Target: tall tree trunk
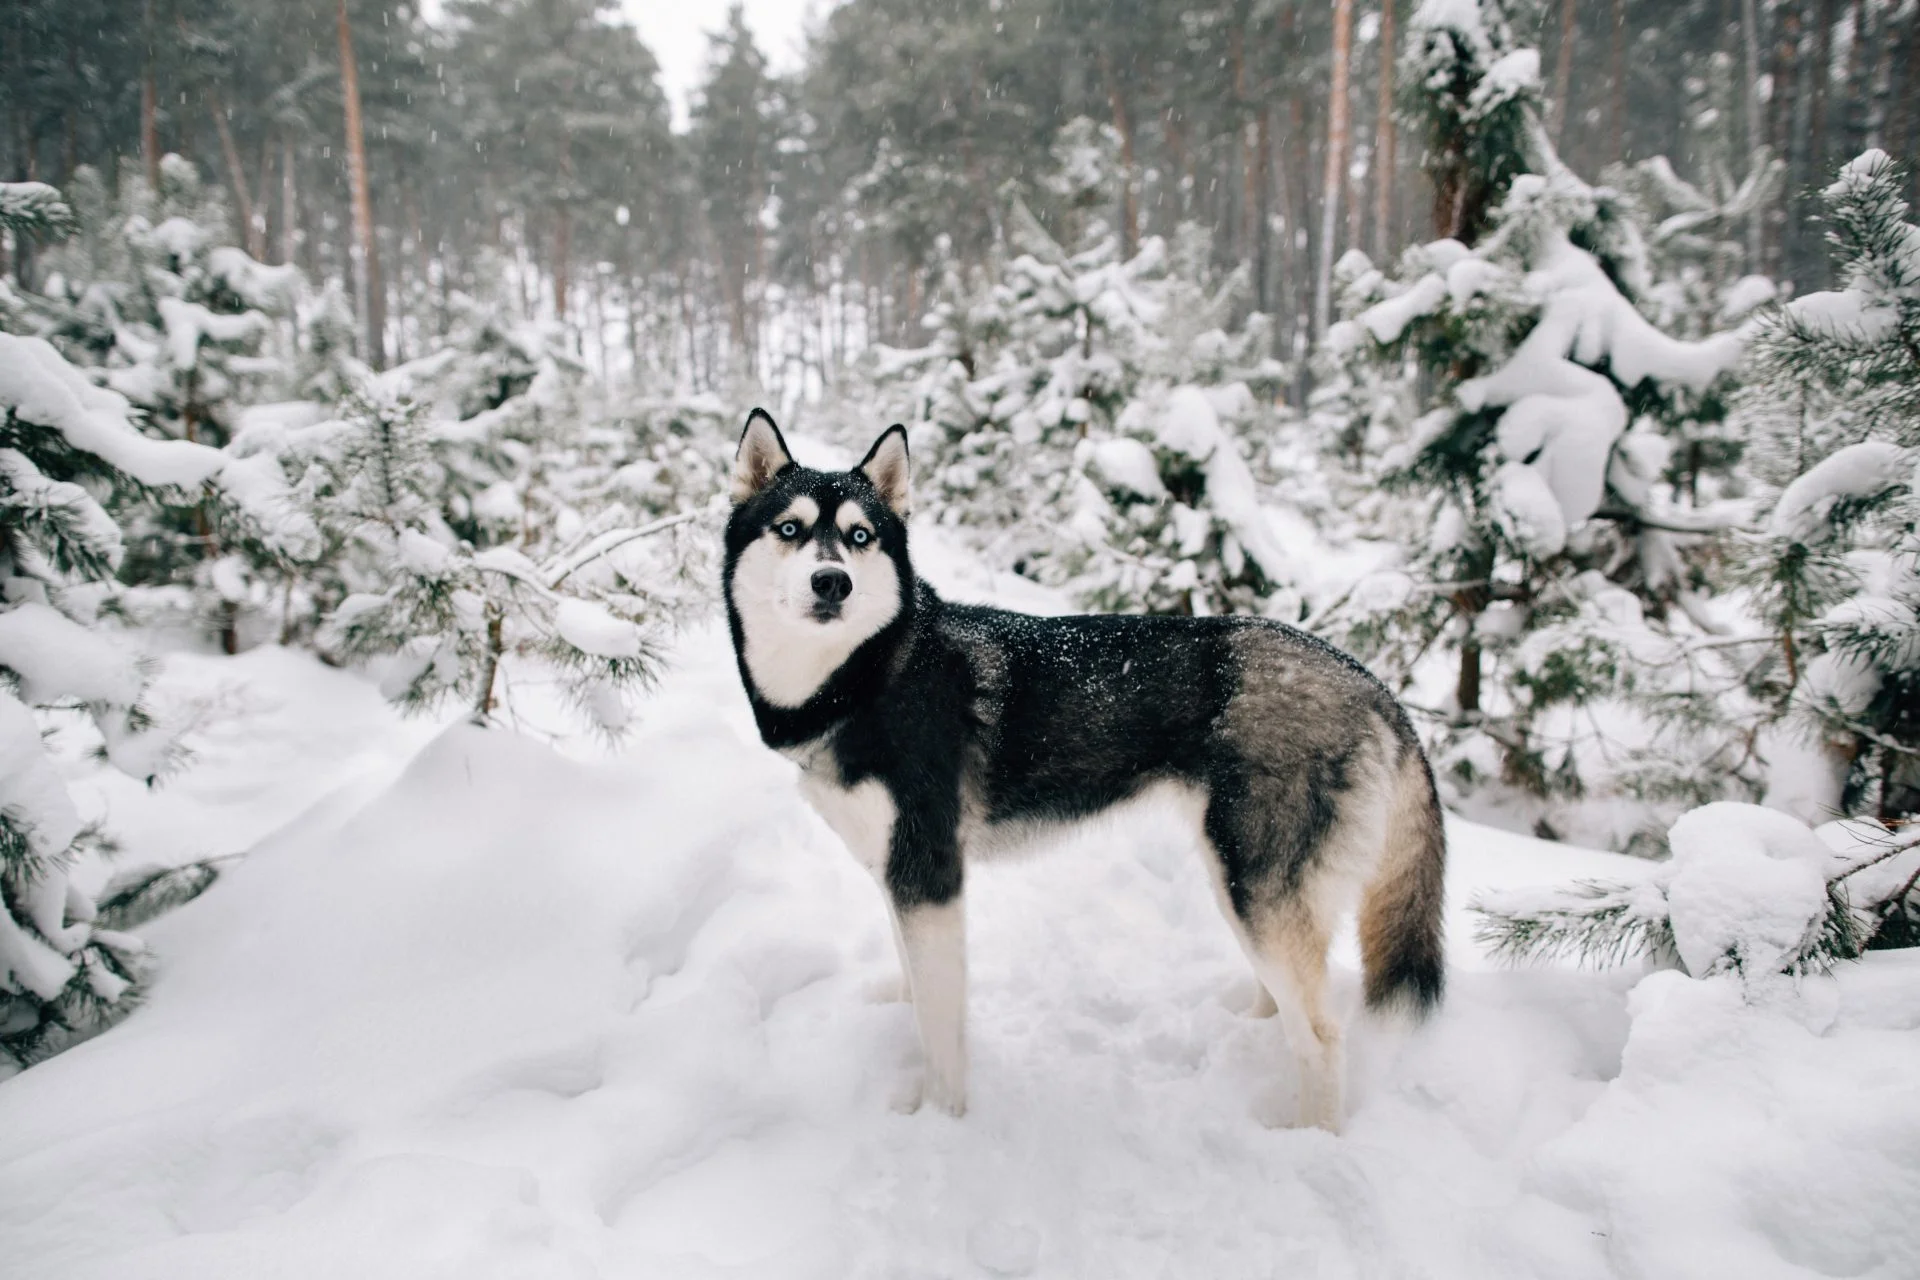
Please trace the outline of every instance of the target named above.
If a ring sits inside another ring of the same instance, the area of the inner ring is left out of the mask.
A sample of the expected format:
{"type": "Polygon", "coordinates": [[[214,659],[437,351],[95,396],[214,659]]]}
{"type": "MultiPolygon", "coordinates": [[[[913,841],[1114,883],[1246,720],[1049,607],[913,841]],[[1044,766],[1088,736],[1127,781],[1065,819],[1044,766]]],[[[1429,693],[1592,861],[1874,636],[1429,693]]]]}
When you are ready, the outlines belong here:
{"type": "Polygon", "coordinates": [[[160,170],[160,155],[157,116],[157,86],[154,64],[154,41],[156,37],[152,11],[152,0],[144,0],[142,14],[144,45],[141,80],[141,150],[146,180],[150,189],[158,191],[160,170]]]}
{"type": "Polygon", "coordinates": [[[337,24],[348,157],[352,190],[353,219],[359,262],[357,285],[364,299],[365,344],[368,362],[377,370],[385,367],[385,292],[379,264],[372,210],[357,71],[346,0],[337,0],[337,24]]]}
{"type": "Polygon", "coordinates": [[[1563,0],[1561,8],[1559,43],[1557,54],[1549,126],[1552,139],[1557,148],[1563,145],[1565,126],[1571,110],[1572,75],[1573,61],[1578,32],[1578,18],[1575,0],[1563,0]]]}
{"type": "Polygon", "coordinates": [[[1813,183],[1822,185],[1829,179],[1827,158],[1831,153],[1829,130],[1829,106],[1831,90],[1832,32],[1835,20],[1835,0],[1818,0],[1813,36],[1814,40],[1810,81],[1810,117],[1808,135],[1808,157],[1813,183]]]}
{"type": "Polygon", "coordinates": [[[1785,161],[1787,194],[1771,217],[1778,229],[1767,245],[1766,272],[1778,276],[1786,269],[1788,252],[1799,240],[1792,215],[1799,204],[1797,192],[1801,179],[1800,159],[1804,148],[1796,146],[1796,122],[1802,21],[1799,4],[1789,2],[1778,11],[1779,22],[1773,62],[1770,132],[1776,153],[1785,161]]]}
{"type": "Polygon", "coordinates": [[[1332,77],[1322,199],[1321,247],[1317,270],[1314,309],[1314,337],[1324,334],[1330,323],[1332,268],[1338,230],[1341,194],[1344,187],[1349,128],[1349,89],[1352,25],[1352,0],[1334,0],[1332,43],[1332,77]]]}
{"type": "Polygon", "coordinates": [[[1114,125],[1121,138],[1122,179],[1121,184],[1121,251],[1123,260],[1131,257],[1138,242],[1139,229],[1135,177],[1135,140],[1125,98],[1108,51],[1102,48],[1099,59],[1114,125]]]}
{"type": "Polygon", "coordinates": [[[1254,157],[1253,139],[1249,135],[1249,111],[1253,99],[1248,80],[1245,55],[1246,19],[1244,15],[1236,18],[1230,34],[1230,57],[1234,100],[1232,115],[1239,163],[1241,199],[1239,213],[1240,233],[1238,258],[1243,262],[1252,261],[1257,234],[1257,195],[1255,187],[1257,163],[1254,157]]]}
{"type": "Polygon", "coordinates": [[[1609,159],[1616,163],[1623,161],[1626,154],[1628,53],[1629,18],[1628,13],[1628,0],[1613,0],[1609,85],[1609,159]]]}
{"type": "Polygon", "coordinates": [[[553,239],[552,283],[555,318],[564,324],[567,317],[567,305],[570,281],[571,220],[569,207],[563,203],[556,206],[553,239]]]}
{"type": "Polygon", "coordinates": [[[1253,213],[1257,230],[1255,242],[1255,307],[1264,314],[1271,314],[1271,243],[1272,165],[1271,112],[1269,104],[1262,100],[1256,115],[1255,130],[1257,185],[1257,200],[1253,213]]]}
{"type": "Polygon", "coordinates": [[[1377,103],[1376,136],[1374,164],[1374,249],[1376,260],[1385,263],[1392,244],[1392,213],[1395,182],[1397,133],[1394,114],[1396,42],[1396,11],[1398,0],[1381,0],[1379,89],[1377,103]]]}
{"type": "MultiPolygon", "coordinates": [[[[1910,10],[1902,29],[1889,78],[1891,99],[1887,149],[1893,156],[1905,158],[1911,154],[1914,135],[1914,95],[1920,91],[1920,38],[1915,38],[1920,25],[1920,9],[1910,10]]],[[[1920,183],[1920,167],[1910,172],[1910,182],[1920,183]]]]}
{"type": "Polygon", "coordinates": [[[296,259],[298,232],[298,208],[295,163],[295,150],[291,137],[283,133],[281,161],[281,241],[280,260],[283,265],[293,265],[296,259]]]}
{"type": "MultiPolygon", "coordinates": [[[[1743,100],[1745,120],[1745,138],[1749,154],[1749,169],[1757,163],[1759,151],[1765,144],[1761,115],[1759,91],[1760,61],[1760,35],[1756,0],[1742,0],[1741,19],[1744,72],[1746,85],[1743,100]]],[[[1750,272],[1759,270],[1762,264],[1764,211],[1757,204],[1747,218],[1746,237],[1747,258],[1745,269],[1750,272]]]]}
{"type": "Polygon", "coordinates": [[[259,262],[266,258],[265,228],[261,221],[256,221],[256,209],[242,162],[217,91],[210,86],[207,90],[207,102],[234,192],[237,210],[244,228],[243,239],[248,253],[259,262]]]}

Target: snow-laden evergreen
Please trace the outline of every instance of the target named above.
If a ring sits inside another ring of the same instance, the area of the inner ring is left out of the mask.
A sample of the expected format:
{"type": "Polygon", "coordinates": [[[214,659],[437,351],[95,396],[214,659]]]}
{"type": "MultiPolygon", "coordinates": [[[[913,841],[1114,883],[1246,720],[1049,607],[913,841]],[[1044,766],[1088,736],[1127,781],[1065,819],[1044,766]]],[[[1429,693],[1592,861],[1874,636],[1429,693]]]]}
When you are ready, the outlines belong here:
{"type": "Polygon", "coordinates": [[[1725,629],[1703,602],[1706,568],[1690,554],[1701,538],[1742,518],[1736,506],[1682,507],[1669,480],[1673,457],[1717,418],[1743,339],[1729,330],[1687,339],[1660,330],[1638,303],[1657,313],[1663,291],[1652,272],[1639,207],[1612,189],[1585,184],[1558,160],[1535,118],[1537,57],[1517,42],[1504,4],[1476,5],[1426,4],[1415,14],[1413,38],[1425,70],[1416,88],[1443,184],[1458,178],[1456,235],[1409,250],[1391,275],[1353,254],[1341,267],[1344,320],[1330,329],[1320,357],[1327,384],[1313,407],[1331,451],[1356,470],[1350,488],[1380,484],[1403,495],[1372,508],[1373,530],[1403,547],[1398,564],[1356,585],[1331,617],[1336,631],[1385,675],[1406,685],[1445,660],[1453,676],[1445,695],[1428,678],[1444,776],[1458,797],[1482,791],[1488,804],[1612,843],[1657,835],[1673,801],[1751,785],[1755,770],[1719,717],[1732,681],[1715,651],[1690,643],[1725,629]],[[1610,797],[1596,818],[1571,811],[1593,787],[1610,797]],[[1673,771],[1670,760],[1705,752],[1709,767],[1673,771]],[[1596,720],[1593,706],[1634,703],[1596,720]]]}
{"type": "Polygon", "coordinates": [[[1871,150],[1849,164],[1822,195],[1841,289],[1804,295],[1769,314],[1757,336],[1739,418],[1751,435],[1754,472],[1777,489],[1764,525],[1744,546],[1744,564],[1764,628],[1773,636],[1774,681],[1791,714],[1774,743],[1768,800],[1812,819],[1833,811],[1903,818],[1920,808],[1920,774],[1912,762],[1920,744],[1920,621],[1920,540],[1914,532],[1920,513],[1913,475],[1920,432],[1920,231],[1908,219],[1905,173],[1883,153],[1871,150]]]}
{"type": "Polygon", "coordinates": [[[1189,225],[1168,242],[1151,237],[1125,258],[1117,231],[1090,211],[1111,199],[1120,176],[1113,134],[1081,119],[1062,129],[1049,182],[1063,227],[1079,229],[1071,250],[1018,200],[1011,213],[1012,243],[987,282],[972,284],[954,268],[927,318],[931,343],[916,350],[880,349],[873,357],[877,402],[909,423],[921,499],[943,525],[959,527],[995,561],[1049,584],[1066,585],[1085,606],[1104,610],[1200,613],[1261,611],[1291,576],[1266,521],[1245,441],[1275,421],[1271,403],[1285,372],[1269,353],[1269,325],[1260,315],[1235,323],[1245,304],[1246,273],[1215,273],[1205,232],[1189,225]]]}
{"type": "Polygon", "coordinates": [[[127,400],[90,382],[43,339],[0,333],[0,1053],[28,1061],[102,1028],[130,1008],[143,973],[141,943],[123,930],[148,915],[154,900],[205,886],[205,878],[183,871],[162,884],[111,886],[103,901],[72,876],[78,862],[111,841],[84,821],[43,741],[43,711],[74,708],[90,719],[107,759],[130,776],[150,781],[169,766],[170,739],[151,719],[142,701],[149,671],[135,649],[97,626],[127,551],[121,529],[101,501],[110,492],[192,494],[221,470],[222,455],[200,444],[150,439],[132,424],[127,400]]]}

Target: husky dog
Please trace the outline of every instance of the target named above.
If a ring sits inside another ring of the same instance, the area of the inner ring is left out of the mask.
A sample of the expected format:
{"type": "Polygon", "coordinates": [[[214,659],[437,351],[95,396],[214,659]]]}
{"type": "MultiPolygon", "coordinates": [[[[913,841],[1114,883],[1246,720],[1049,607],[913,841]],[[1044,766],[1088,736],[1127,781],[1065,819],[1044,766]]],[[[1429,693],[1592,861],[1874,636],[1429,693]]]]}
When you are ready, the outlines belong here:
{"type": "Polygon", "coordinates": [[[1263,989],[1258,1015],[1278,1012],[1300,1065],[1302,1122],[1335,1130],[1341,1120],[1342,1030],[1326,1006],[1327,951],[1339,915],[1357,899],[1367,1005],[1425,1012],[1441,999],[1444,829],[1429,765],[1401,706],[1361,664],[1314,637],[1276,622],[1237,617],[1035,616],[946,602],[916,576],[908,553],[909,461],[905,428],[889,427],[854,470],[828,473],[795,464],[772,418],[756,408],[738,444],[725,542],[724,593],[739,668],[763,741],[801,765],[804,796],[882,885],[925,1058],[922,1096],[958,1116],[966,1103],[963,881],[965,861],[1152,792],[1174,800],[1204,847],[1222,908],[1263,989]]]}

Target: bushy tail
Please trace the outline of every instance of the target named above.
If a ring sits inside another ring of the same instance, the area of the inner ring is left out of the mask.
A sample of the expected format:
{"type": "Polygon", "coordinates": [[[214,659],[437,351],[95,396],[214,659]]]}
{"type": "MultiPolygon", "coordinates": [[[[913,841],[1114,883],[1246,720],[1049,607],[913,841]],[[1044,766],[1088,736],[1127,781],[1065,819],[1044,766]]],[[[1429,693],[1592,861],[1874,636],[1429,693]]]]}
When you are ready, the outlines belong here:
{"type": "Polygon", "coordinates": [[[1365,976],[1365,1000],[1375,1011],[1399,1007],[1421,1017],[1440,1003],[1444,987],[1444,881],[1446,841],[1441,809],[1428,764],[1417,747],[1409,747],[1401,765],[1388,826],[1386,851],[1376,875],[1364,890],[1359,915],[1359,933],[1365,976]]]}

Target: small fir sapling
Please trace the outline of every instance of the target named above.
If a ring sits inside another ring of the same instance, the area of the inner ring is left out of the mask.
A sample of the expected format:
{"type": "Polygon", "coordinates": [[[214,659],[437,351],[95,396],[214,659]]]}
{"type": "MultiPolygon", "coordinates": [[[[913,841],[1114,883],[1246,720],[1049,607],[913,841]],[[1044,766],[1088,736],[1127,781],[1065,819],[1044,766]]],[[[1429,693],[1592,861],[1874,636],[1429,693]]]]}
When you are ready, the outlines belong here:
{"type": "Polygon", "coordinates": [[[148,439],[130,423],[127,400],[90,382],[42,338],[0,334],[0,1054],[28,1063],[105,1027],[133,1006],[145,975],[141,945],[122,928],[205,887],[212,869],[173,872],[147,886],[111,887],[105,903],[94,900],[71,876],[77,862],[110,846],[99,832],[86,827],[43,741],[38,708],[81,708],[97,728],[105,757],[126,773],[151,781],[167,767],[174,749],[141,703],[149,674],[141,659],[96,626],[100,607],[116,588],[113,579],[125,556],[122,533],[98,495],[111,491],[194,494],[221,470],[222,454],[198,444],[148,439]]]}
{"type": "Polygon", "coordinates": [[[1743,567],[1771,643],[1770,689],[1787,711],[1787,722],[1771,739],[1768,800],[1813,821],[1835,813],[1871,812],[1885,820],[1903,820],[1920,810],[1920,534],[1914,470],[1920,431],[1920,231],[1908,219],[1905,176],[1883,152],[1869,151],[1845,166],[1822,196],[1841,288],[1803,296],[1766,314],[1756,340],[1738,412],[1753,441],[1754,470],[1779,491],[1763,528],[1744,543],[1743,567]]]}
{"type": "Polygon", "coordinates": [[[442,511],[443,470],[435,460],[419,405],[375,386],[355,393],[342,407],[342,417],[310,440],[319,476],[310,491],[314,518],[337,544],[345,593],[322,626],[319,641],[345,658],[386,660],[382,691],[404,708],[418,711],[454,699],[468,706],[476,720],[489,721],[502,709],[502,661],[513,652],[534,652],[558,672],[569,700],[597,729],[616,734],[629,722],[623,695],[650,682],[658,665],[657,643],[644,627],[649,602],[622,573],[615,551],[680,523],[676,518],[622,529],[595,522],[536,558],[526,543],[503,542],[479,548],[455,535],[442,511]]]}
{"type": "MultiPolygon", "coordinates": [[[[217,447],[229,443],[246,403],[283,384],[294,359],[292,322],[303,288],[296,268],[264,266],[230,243],[225,209],[188,161],[171,154],[161,160],[157,189],[131,175],[115,198],[95,171],[83,167],[75,173],[76,234],[46,257],[48,293],[40,303],[58,318],[47,334],[143,412],[148,431],[217,447]]],[[[148,620],[186,612],[208,627],[228,653],[239,648],[242,613],[262,608],[255,566],[299,557],[304,547],[277,542],[271,514],[250,507],[258,486],[241,494],[221,484],[194,505],[176,509],[123,501],[114,512],[130,534],[122,578],[136,588],[117,603],[127,614],[148,620]]]]}

